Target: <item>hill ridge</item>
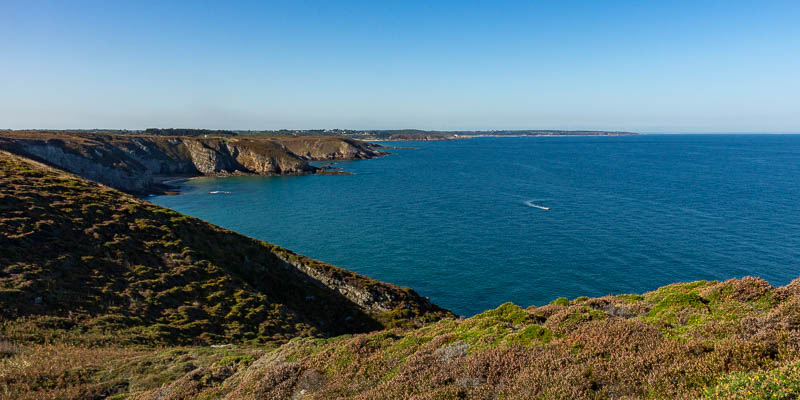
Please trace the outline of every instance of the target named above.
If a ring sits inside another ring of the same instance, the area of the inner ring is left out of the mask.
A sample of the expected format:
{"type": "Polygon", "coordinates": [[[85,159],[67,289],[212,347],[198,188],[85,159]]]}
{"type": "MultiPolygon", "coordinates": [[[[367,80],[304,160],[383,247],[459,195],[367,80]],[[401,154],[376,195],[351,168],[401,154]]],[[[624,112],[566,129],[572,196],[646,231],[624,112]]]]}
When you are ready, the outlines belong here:
{"type": "Polygon", "coordinates": [[[74,342],[113,341],[180,343],[210,343],[233,340],[280,341],[299,336],[325,336],[366,331],[399,324],[414,324],[451,315],[409,289],[383,283],[201,221],[3,151],[0,156],[0,261],[0,309],[5,337],[39,341],[55,339],[60,328],[89,327],[74,335],[61,335],[74,342]],[[41,336],[50,331],[52,337],[41,336]]]}

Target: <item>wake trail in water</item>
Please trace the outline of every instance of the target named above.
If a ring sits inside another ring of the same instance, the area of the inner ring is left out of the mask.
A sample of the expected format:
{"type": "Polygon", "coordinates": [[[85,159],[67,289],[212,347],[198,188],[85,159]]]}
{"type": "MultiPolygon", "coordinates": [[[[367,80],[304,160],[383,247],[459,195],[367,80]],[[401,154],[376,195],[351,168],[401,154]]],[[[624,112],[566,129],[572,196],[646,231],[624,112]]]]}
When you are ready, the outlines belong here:
{"type": "Polygon", "coordinates": [[[532,202],[535,200],[527,200],[529,201],[525,201],[524,204],[530,207],[540,209],[545,211],[549,211],[550,209],[551,208],[541,205],[539,205],[532,202]]]}

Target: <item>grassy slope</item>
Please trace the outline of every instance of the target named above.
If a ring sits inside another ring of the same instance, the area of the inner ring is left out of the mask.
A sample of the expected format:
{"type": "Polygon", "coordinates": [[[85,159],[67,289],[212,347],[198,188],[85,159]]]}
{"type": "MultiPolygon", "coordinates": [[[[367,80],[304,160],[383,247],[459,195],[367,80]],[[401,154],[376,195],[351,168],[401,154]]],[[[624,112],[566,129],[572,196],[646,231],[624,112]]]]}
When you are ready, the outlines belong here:
{"type": "Polygon", "coordinates": [[[560,299],[547,306],[524,309],[509,303],[465,320],[444,320],[416,329],[393,328],[377,332],[328,338],[300,338],[280,346],[180,347],[159,349],[23,345],[6,345],[7,358],[0,360],[0,392],[12,398],[90,398],[94,395],[118,394],[119,398],[150,399],[226,398],[231,399],[403,399],[654,398],[795,399],[800,386],[800,279],[783,288],[773,288],[757,277],[723,282],[697,282],[671,285],[643,295],[622,295],[599,298],[560,299]]]}
{"type": "Polygon", "coordinates": [[[373,399],[618,398],[795,398],[800,382],[800,280],[777,290],[756,277],[724,282],[699,282],[671,285],[645,294],[571,300],[561,299],[548,306],[523,309],[510,303],[462,321],[445,320],[414,330],[397,329],[331,339],[304,339],[293,341],[251,363],[239,365],[229,377],[206,387],[189,385],[197,379],[180,380],[160,391],[140,393],[135,398],[183,398],[181,392],[193,396],[282,399],[287,398],[320,399],[340,398],[373,399]]]}
{"type": "Polygon", "coordinates": [[[147,343],[171,344],[284,341],[297,336],[325,336],[365,331],[449,315],[409,289],[383,283],[307,258],[261,241],[251,239],[107,188],[8,154],[0,153],[0,333],[7,338],[21,342],[102,344],[147,343]],[[334,277],[352,287],[394,298],[383,303],[388,312],[373,312],[357,305],[338,292],[320,285],[282,260],[305,263],[323,276],[334,277]]]}
{"type": "MultiPolygon", "coordinates": [[[[296,296],[247,271],[257,264],[269,265],[270,254],[287,252],[12,156],[0,155],[0,299],[5,341],[0,340],[0,398],[99,398],[110,395],[142,399],[217,398],[318,399],[341,398],[373,399],[396,398],[433,399],[484,398],[796,398],[800,385],[800,280],[778,289],[757,278],[715,282],[673,284],[642,295],[622,295],[599,298],[556,299],[551,305],[524,309],[509,303],[465,320],[444,319],[419,328],[399,327],[368,333],[323,338],[324,327],[309,322],[309,315],[325,318],[312,307],[303,308],[305,296],[296,296]],[[230,341],[236,346],[210,347],[197,344],[230,341]],[[42,305],[32,301],[37,294],[43,297],[42,305]],[[285,344],[280,340],[301,335],[285,344]],[[152,346],[150,341],[170,346],[152,346]]],[[[321,263],[342,279],[367,279],[321,263]]],[[[422,314],[425,310],[397,308],[390,316],[422,314]]]]}

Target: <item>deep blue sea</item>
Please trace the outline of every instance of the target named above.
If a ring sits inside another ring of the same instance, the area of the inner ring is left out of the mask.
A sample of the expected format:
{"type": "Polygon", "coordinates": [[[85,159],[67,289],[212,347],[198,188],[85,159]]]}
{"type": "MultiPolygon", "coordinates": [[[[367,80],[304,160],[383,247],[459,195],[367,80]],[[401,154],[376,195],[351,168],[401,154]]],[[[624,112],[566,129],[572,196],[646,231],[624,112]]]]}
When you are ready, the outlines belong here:
{"type": "Polygon", "coordinates": [[[390,150],[392,155],[372,160],[337,163],[353,176],[328,176],[203,178],[185,182],[182,195],[151,197],[150,201],[380,280],[411,287],[438,304],[462,315],[471,315],[510,301],[523,306],[544,304],[556,298],[644,292],[669,283],[705,279],[722,280],[750,275],[761,276],[775,285],[783,285],[800,275],[800,135],[644,135],[632,137],[571,137],[483,138],[437,142],[395,142],[383,144],[416,148],[390,150]],[[212,190],[231,193],[209,194],[212,190]]]}

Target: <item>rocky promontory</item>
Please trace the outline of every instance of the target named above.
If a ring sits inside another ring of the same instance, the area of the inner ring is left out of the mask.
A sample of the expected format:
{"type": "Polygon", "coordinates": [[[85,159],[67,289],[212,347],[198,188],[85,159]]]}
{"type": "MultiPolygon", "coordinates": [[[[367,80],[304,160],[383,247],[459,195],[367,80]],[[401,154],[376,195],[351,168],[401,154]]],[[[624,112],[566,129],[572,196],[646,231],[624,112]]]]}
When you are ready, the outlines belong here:
{"type": "Polygon", "coordinates": [[[245,175],[297,175],[329,172],[308,163],[317,160],[346,160],[367,159],[387,154],[375,149],[377,145],[349,138],[329,137],[207,137],[140,135],[118,135],[78,132],[32,131],[0,131],[0,148],[16,154],[35,159],[130,193],[151,193],[164,191],[167,187],[160,183],[166,177],[245,175]]]}

